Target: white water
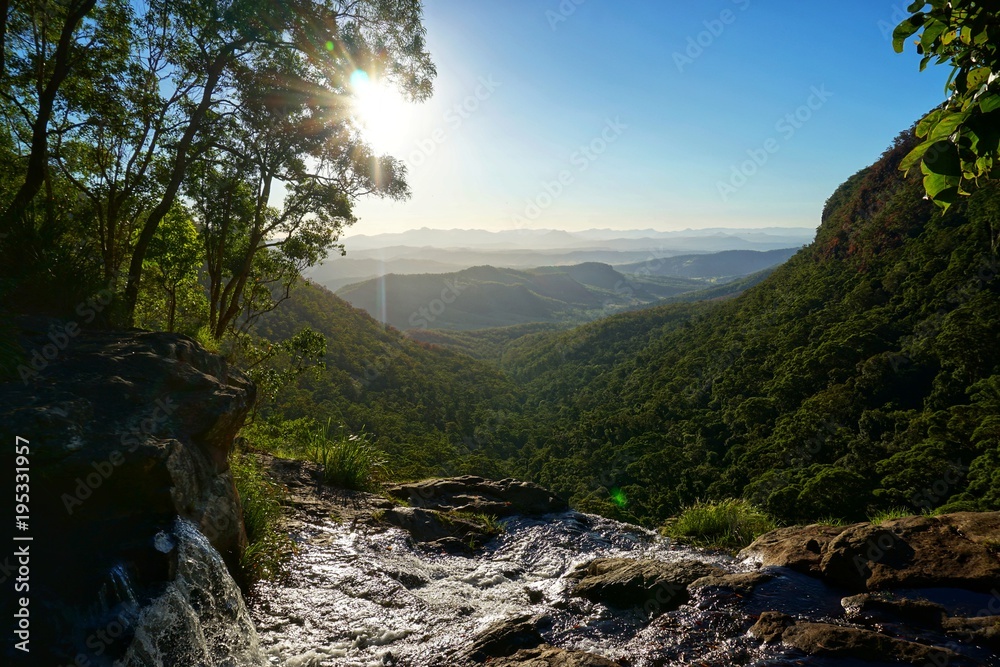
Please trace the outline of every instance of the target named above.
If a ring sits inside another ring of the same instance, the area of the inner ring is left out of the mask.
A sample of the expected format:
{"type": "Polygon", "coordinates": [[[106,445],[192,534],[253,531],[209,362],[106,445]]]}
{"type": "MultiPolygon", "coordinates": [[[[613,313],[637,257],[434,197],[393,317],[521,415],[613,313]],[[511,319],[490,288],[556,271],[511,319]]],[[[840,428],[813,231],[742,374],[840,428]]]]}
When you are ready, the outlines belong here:
{"type": "Polygon", "coordinates": [[[631,612],[611,614],[603,607],[569,595],[565,575],[577,565],[597,557],[623,556],[664,560],[699,559],[732,570],[737,568],[731,559],[673,546],[649,531],[593,516],[567,513],[536,520],[519,518],[507,521],[507,531],[474,558],[433,553],[413,548],[404,532],[394,529],[377,532],[330,523],[315,525],[301,537],[303,546],[290,583],[262,585],[253,613],[270,663],[284,667],[367,667],[448,665],[481,631],[495,621],[528,613],[550,615],[552,622],[542,635],[553,644],[619,658],[642,651],[633,642],[648,643],[635,635],[647,623],[641,599],[631,612]]]}
{"type": "Polygon", "coordinates": [[[239,590],[218,553],[192,523],[179,518],[174,524],[173,540],[164,535],[157,536],[157,548],[166,552],[177,548],[177,574],[163,594],[142,609],[136,622],[135,636],[124,658],[115,667],[255,667],[267,664],[259,645],[258,636],[239,590]]]}

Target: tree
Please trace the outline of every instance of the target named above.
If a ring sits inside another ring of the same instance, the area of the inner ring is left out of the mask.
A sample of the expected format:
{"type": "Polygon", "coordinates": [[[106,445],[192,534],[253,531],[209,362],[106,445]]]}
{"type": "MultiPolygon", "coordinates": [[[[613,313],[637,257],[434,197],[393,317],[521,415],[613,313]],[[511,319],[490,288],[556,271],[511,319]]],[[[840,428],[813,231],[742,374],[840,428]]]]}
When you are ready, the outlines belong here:
{"type": "MultiPolygon", "coordinates": [[[[0,187],[0,219],[13,234],[1,243],[3,258],[19,261],[15,276],[50,267],[46,252],[65,244],[86,249],[86,256],[96,255],[105,277],[114,280],[125,324],[134,317],[146,259],[159,226],[185,192],[191,168],[213,153],[231,153],[253,134],[230,138],[224,133],[253,123],[248,110],[289,101],[308,115],[301,122],[317,137],[341,132],[350,98],[349,76],[358,67],[392,82],[416,100],[428,97],[435,72],[424,44],[421,0],[296,0],[278,3],[265,0],[150,0],[147,4],[117,0],[29,0],[10,3],[2,24],[3,66],[0,70],[0,112],[3,116],[2,154],[18,164],[11,175],[19,182],[18,188],[0,187]],[[73,211],[55,210],[72,201],[73,211]]],[[[284,179],[289,192],[296,191],[296,177],[310,178],[312,147],[291,145],[285,154],[270,153],[271,179],[284,179]],[[306,166],[293,170],[295,159],[306,166]]],[[[340,195],[347,209],[357,192],[344,191],[340,195]]],[[[402,181],[401,169],[392,178],[402,181]]]]}
{"type": "Polygon", "coordinates": [[[984,179],[1000,178],[1000,53],[998,46],[1000,32],[1000,6],[980,0],[918,0],[908,7],[912,15],[898,26],[894,33],[894,49],[903,53],[906,40],[918,33],[917,52],[922,56],[921,71],[933,60],[939,64],[950,63],[954,70],[947,86],[951,93],[947,102],[921,120],[915,131],[922,141],[901,164],[900,169],[908,171],[919,163],[927,195],[945,210],[961,196],[966,196],[984,179]]]}

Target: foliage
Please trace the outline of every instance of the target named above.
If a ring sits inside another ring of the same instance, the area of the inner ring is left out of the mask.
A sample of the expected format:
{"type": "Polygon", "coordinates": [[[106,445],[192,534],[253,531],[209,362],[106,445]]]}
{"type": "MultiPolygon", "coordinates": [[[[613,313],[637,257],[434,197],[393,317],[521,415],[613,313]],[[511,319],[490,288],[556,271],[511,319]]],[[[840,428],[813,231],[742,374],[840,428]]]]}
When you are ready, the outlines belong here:
{"type": "Polygon", "coordinates": [[[10,233],[0,241],[0,266],[18,281],[11,304],[60,314],[77,303],[61,294],[72,275],[94,276],[116,295],[108,314],[129,325],[134,321],[141,293],[161,280],[144,278],[145,271],[164,264],[155,260],[157,233],[181,201],[189,202],[205,243],[209,280],[210,323],[216,339],[267,304],[272,281],[287,286],[297,272],[331,248],[358,198],[370,195],[398,198],[406,195],[403,165],[389,156],[374,156],[361,138],[351,110],[351,75],[358,69],[393,84],[415,100],[428,97],[435,72],[426,49],[420,0],[310,0],[290,4],[240,0],[222,3],[188,0],[130,3],[123,0],[76,0],[41,2],[31,0],[5,5],[0,41],[0,163],[0,222],[10,233]],[[272,184],[284,184],[282,207],[271,209],[272,184]]]}
{"type": "Polygon", "coordinates": [[[668,522],[663,529],[664,534],[680,542],[701,546],[736,551],[749,545],[758,537],[776,528],[777,524],[773,518],[744,500],[729,499],[713,503],[697,503],[684,509],[679,515],[668,522]]]}
{"type": "Polygon", "coordinates": [[[294,551],[294,545],[290,537],[281,531],[281,525],[283,491],[277,484],[268,478],[259,461],[251,452],[235,452],[230,459],[230,466],[240,499],[248,542],[248,547],[241,559],[245,587],[263,579],[272,579],[282,575],[294,551]]]}
{"type": "Polygon", "coordinates": [[[326,424],[312,432],[307,446],[312,460],[321,466],[325,483],[348,489],[372,491],[378,489],[388,474],[387,461],[382,453],[377,450],[366,433],[352,434],[345,433],[342,424],[334,428],[332,421],[328,420],[326,424]]]}
{"type": "Polygon", "coordinates": [[[954,68],[948,86],[950,94],[946,103],[926,116],[917,127],[917,134],[923,140],[899,166],[906,172],[919,162],[927,195],[945,209],[961,196],[967,195],[985,179],[1000,177],[1000,50],[998,46],[1000,11],[996,5],[978,0],[918,0],[908,7],[912,15],[897,27],[894,34],[894,49],[902,53],[907,39],[918,33],[917,52],[922,56],[921,71],[933,60],[940,64],[948,63],[954,68]]]}
{"type": "Polygon", "coordinates": [[[987,183],[944,213],[926,200],[920,178],[904,176],[897,166],[920,140],[907,131],[872,165],[851,178],[829,198],[815,242],[739,297],[725,302],[669,305],[615,316],[565,332],[543,333],[513,341],[504,352],[503,367],[526,392],[516,440],[524,443],[508,461],[514,475],[534,480],[571,499],[575,507],[655,524],[698,502],[741,497],[783,522],[813,521],[826,515],[853,522],[898,506],[916,514],[961,501],[982,509],[1000,509],[1000,390],[1000,349],[993,343],[1000,314],[1000,261],[996,253],[1000,185],[987,183]]]}

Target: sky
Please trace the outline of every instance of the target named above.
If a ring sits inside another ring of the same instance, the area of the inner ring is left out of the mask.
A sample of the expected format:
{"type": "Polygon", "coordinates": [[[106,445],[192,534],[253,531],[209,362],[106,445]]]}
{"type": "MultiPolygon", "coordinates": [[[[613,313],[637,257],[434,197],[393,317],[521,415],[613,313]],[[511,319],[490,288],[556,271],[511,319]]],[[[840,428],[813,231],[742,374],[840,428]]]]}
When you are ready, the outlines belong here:
{"type": "Polygon", "coordinates": [[[824,202],[842,181],[876,160],[897,134],[945,99],[946,67],[933,67],[922,73],[912,44],[902,56],[892,51],[891,30],[904,16],[908,0],[843,0],[834,4],[796,0],[426,0],[427,44],[438,70],[433,98],[421,104],[383,104],[383,125],[372,129],[372,143],[407,164],[412,197],[404,202],[364,199],[355,208],[360,219],[347,235],[403,231],[416,228],[508,230],[526,228],[577,230],[596,228],[670,230],[713,227],[817,227],[824,202]],[[388,109],[391,127],[384,126],[388,109]]]}

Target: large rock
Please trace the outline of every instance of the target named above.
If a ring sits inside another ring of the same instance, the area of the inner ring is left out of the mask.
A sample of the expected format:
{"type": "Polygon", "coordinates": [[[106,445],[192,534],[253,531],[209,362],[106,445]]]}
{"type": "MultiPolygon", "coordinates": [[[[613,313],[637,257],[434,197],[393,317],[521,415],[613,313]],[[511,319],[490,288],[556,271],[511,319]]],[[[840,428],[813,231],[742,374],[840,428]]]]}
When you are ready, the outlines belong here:
{"type": "Polygon", "coordinates": [[[546,619],[542,617],[524,615],[517,617],[498,621],[480,633],[473,645],[470,656],[475,662],[484,662],[493,658],[510,656],[520,650],[534,648],[544,643],[538,628],[546,619]]]}
{"type": "Polygon", "coordinates": [[[967,512],[932,517],[914,516],[888,521],[880,525],[861,524],[845,527],[813,526],[779,529],[763,536],[740,553],[741,557],[752,559],[764,565],[784,566],[822,578],[833,584],[856,591],[927,587],[955,587],[986,591],[1000,585],[1000,562],[995,545],[1000,542],[1000,512],[973,513],[967,512]]]}
{"type": "Polygon", "coordinates": [[[621,667],[618,663],[590,653],[566,650],[547,646],[542,646],[537,648],[520,651],[509,657],[489,661],[490,667],[621,667]]]}
{"type": "Polygon", "coordinates": [[[454,553],[471,552],[483,545],[489,538],[481,524],[469,517],[454,513],[450,513],[416,507],[394,507],[381,513],[381,520],[407,531],[415,542],[454,553]]]}
{"type": "MultiPolygon", "coordinates": [[[[170,534],[177,515],[194,522],[235,572],[246,541],[240,507],[227,461],[236,434],[253,402],[255,389],[246,377],[187,337],[165,333],[80,331],[65,336],[65,325],[44,319],[22,321],[21,345],[36,367],[22,367],[23,379],[0,384],[0,420],[11,445],[17,435],[30,441],[30,523],[32,570],[32,616],[48,621],[37,626],[33,646],[50,651],[52,657],[71,663],[82,648],[89,655],[87,623],[106,624],[103,614],[134,594],[140,604],[157,595],[176,569],[176,554],[163,546],[162,534],[170,534]]],[[[106,658],[119,643],[102,651],[106,658]]]]}
{"type": "Polygon", "coordinates": [[[536,516],[569,510],[567,503],[542,487],[532,483],[509,479],[496,481],[474,476],[463,476],[453,478],[435,479],[393,486],[387,489],[388,494],[403,501],[413,507],[449,511],[476,513],[506,517],[514,515],[536,516]]]}
{"type": "Polygon", "coordinates": [[[958,655],[947,649],[902,640],[869,630],[826,623],[797,622],[790,616],[776,612],[764,612],[749,632],[769,644],[780,642],[810,655],[838,658],[852,658],[871,661],[898,662],[915,665],[930,665],[949,664],[958,655]]]}
{"type": "Polygon", "coordinates": [[[624,558],[600,558],[581,566],[566,576],[579,580],[573,590],[573,594],[593,601],[624,608],[636,608],[651,616],[677,609],[689,599],[688,586],[695,581],[708,576],[725,574],[722,570],[701,561],[687,560],[668,562],[653,560],[636,560],[624,558]]]}

